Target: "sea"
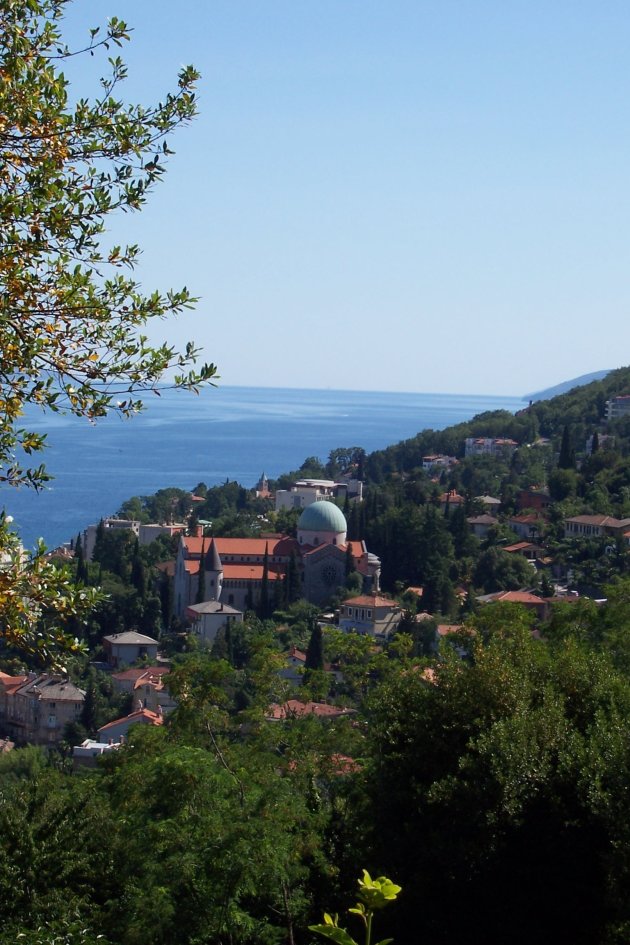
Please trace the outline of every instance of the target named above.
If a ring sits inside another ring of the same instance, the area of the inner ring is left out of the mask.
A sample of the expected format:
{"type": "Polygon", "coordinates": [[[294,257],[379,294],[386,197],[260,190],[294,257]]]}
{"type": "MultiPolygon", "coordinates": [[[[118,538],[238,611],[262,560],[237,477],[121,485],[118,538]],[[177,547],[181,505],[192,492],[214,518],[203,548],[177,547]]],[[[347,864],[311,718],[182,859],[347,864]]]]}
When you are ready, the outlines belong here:
{"type": "Polygon", "coordinates": [[[270,478],[298,469],[307,457],[315,456],[325,462],[332,448],[358,446],[370,452],[411,437],[426,428],[437,430],[468,419],[483,411],[501,409],[516,411],[525,405],[521,397],[445,394],[263,388],[222,386],[195,393],[168,390],[145,396],[146,410],[128,420],[113,415],[94,423],[78,417],[45,413],[30,407],[20,425],[46,434],[47,447],[42,457],[53,480],[41,491],[3,487],[0,503],[12,517],[24,545],[31,548],[41,537],[49,548],[56,547],[101,518],[116,513],[126,498],[152,494],[161,488],[176,487],[191,490],[201,481],[210,486],[236,480],[245,487],[253,487],[263,472],[270,478]]]}

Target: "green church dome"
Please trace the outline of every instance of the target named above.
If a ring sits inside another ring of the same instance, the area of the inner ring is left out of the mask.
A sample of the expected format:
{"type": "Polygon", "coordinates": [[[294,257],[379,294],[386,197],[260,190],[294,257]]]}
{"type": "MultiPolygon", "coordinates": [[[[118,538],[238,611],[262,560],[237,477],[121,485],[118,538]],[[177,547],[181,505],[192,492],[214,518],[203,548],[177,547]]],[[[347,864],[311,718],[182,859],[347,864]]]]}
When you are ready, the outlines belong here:
{"type": "Polygon", "coordinates": [[[298,521],[298,529],[307,531],[337,533],[346,532],[347,524],[343,514],[337,505],[328,501],[316,501],[304,509],[298,521]]]}

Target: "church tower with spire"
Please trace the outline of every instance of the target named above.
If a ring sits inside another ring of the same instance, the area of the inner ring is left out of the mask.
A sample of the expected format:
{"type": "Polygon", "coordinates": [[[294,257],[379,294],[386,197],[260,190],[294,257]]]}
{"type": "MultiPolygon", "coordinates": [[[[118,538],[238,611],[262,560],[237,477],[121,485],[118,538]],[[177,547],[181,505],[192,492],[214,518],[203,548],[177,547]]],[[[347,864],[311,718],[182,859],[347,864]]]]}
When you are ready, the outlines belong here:
{"type": "Polygon", "coordinates": [[[208,600],[220,600],[223,582],[223,566],[213,537],[206,553],[201,563],[205,573],[205,584],[206,596],[208,600]]]}

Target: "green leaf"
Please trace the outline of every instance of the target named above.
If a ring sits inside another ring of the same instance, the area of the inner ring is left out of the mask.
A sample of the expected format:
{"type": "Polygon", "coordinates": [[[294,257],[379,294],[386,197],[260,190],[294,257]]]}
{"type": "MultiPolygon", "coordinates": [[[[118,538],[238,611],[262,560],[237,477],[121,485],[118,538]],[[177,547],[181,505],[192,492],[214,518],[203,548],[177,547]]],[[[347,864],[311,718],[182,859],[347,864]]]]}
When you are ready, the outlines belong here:
{"type": "Polygon", "coordinates": [[[326,925],[313,925],[309,926],[309,930],[321,935],[336,943],[336,945],[357,945],[354,939],[350,936],[348,932],[342,929],[337,926],[325,924],[326,925]]]}

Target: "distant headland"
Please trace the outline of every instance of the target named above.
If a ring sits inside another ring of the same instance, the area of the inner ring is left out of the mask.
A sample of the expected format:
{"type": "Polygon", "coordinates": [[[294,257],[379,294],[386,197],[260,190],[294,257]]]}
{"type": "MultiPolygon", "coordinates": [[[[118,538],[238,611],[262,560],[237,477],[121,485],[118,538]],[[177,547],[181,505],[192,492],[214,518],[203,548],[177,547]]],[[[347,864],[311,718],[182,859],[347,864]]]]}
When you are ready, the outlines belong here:
{"type": "Polygon", "coordinates": [[[536,401],[549,399],[553,397],[567,392],[575,388],[595,381],[604,379],[612,369],[592,372],[563,382],[551,387],[535,392],[523,395],[523,400],[528,401],[536,401]]]}

